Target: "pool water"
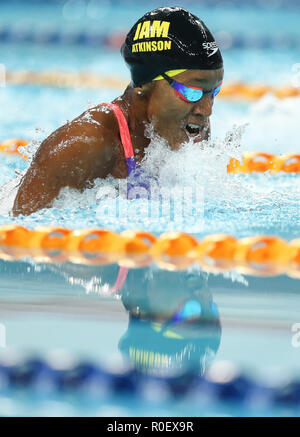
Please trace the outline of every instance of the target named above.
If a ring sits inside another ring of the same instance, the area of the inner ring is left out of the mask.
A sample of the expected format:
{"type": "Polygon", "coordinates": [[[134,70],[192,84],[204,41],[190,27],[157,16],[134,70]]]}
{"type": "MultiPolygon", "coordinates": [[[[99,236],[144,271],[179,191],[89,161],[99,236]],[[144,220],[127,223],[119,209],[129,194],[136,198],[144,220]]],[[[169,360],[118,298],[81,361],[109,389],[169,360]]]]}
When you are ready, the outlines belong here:
{"type": "MultiPolygon", "coordinates": [[[[299,349],[293,340],[292,326],[299,322],[299,280],[284,275],[268,278],[249,276],[234,271],[221,274],[207,274],[194,265],[186,271],[170,272],[154,266],[130,270],[123,288],[117,293],[109,293],[118,276],[119,266],[89,266],[69,263],[45,264],[27,258],[14,261],[0,261],[0,363],[18,359],[18,355],[38,356],[67,364],[77,360],[94,362],[114,372],[128,365],[145,374],[167,375],[188,370],[204,376],[215,362],[230,361],[240,371],[268,385],[299,378],[299,349]],[[136,353],[142,349],[168,358],[168,366],[156,365],[136,353]]],[[[3,155],[0,162],[0,224],[15,223],[33,229],[40,224],[61,226],[73,229],[102,227],[117,231],[140,228],[158,235],[166,231],[178,230],[190,233],[199,239],[210,233],[227,233],[239,238],[250,235],[273,234],[289,240],[300,237],[300,203],[299,174],[268,174],[232,175],[225,173],[230,157],[239,157],[245,149],[277,153],[297,153],[300,98],[278,99],[269,94],[255,102],[231,102],[216,98],[212,120],[212,141],[201,148],[187,142],[178,152],[170,152],[154,134],[144,167],[158,177],[161,185],[175,195],[185,195],[186,208],[180,217],[161,204],[160,214],[155,215],[143,199],[128,201],[121,195],[99,202],[99,192],[108,185],[119,181],[96,181],[95,186],[81,193],[64,188],[52,207],[25,217],[11,217],[10,212],[20,177],[41,141],[54,130],[90,107],[113,99],[122,93],[123,88],[73,89],[29,85],[15,86],[8,84],[0,89],[1,140],[18,136],[31,141],[25,150],[30,158],[28,162],[19,157],[3,155]],[[117,206],[123,215],[109,214],[117,206]]],[[[201,16],[215,33],[229,32],[235,45],[223,51],[225,66],[224,83],[234,80],[275,85],[290,84],[294,79],[293,66],[299,62],[300,50],[290,42],[300,38],[297,7],[273,10],[247,6],[241,9],[233,6],[199,7],[192,1],[190,10],[201,16]],[[266,42],[273,33],[282,42],[276,46],[266,42]],[[240,34],[249,45],[236,43],[240,34]]],[[[96,415],[100,416],[145,415],[153,416],[258,415],[299,415],[298,403],[283,407],[268,403],[219,403],[213,398],[206,402],[193,394],[175,397],[152,388],[148,394],[96,396],[88,389],[80,398],[74,394],[7,388],[0,384],[0,414],[5,416],[26,415],[96,415]]],[[[99,32],[97,19],[104,24],[102,32],[125,32],[146,10],[128,4],[109,2],[95,14],[97,2],[89,2],[91,8],[70,12],[70,2],[42,2],[29,13],[22,2],[1,2],[0,26],[28,29],[62,32],[99,32]]],[[[89,71],[124,82],[130,78],[117,49],[69,43],[64,45],[0,40],[1,60],[7,71],[33,70],[89,71]]],[[[150,2],[146,11],[159,5],[150,2]]]]}
{"type": "MultiPolygon", "coordinates": [[[[0,354],[0,366],[9,360],[17,363],[23,357],[42,357],[62,368],[72,367],[77,361],[97,363],[111,372],[123,372],[125,362],[143,374],[163,376],[169,373],[174,374],[193,368],[193,372],[200,375],[207,370],[213,361],[234,363],[236,368],[266,387],[286,383],[299,377],[299,349],[293,347],[291,326],[298,320],[299,294],[298,281],[284,276],[273,278],[257,278],[246,276],[234,279],[210,275],[203,285],[203,275],[196,272],[168,272],[151,268],[132,270],[129,274],[127,283],[118,297],[107,294],[107,283],[111,287],[116,278],[117,266],[96,267],[74,265],[67,263],[54,266],[24,262],[1,263],[1,324],[5,326],[6,355],[0,354]],[[166,301],[174,307],[192,297],[202,303],[203,315],[192,322],[185,322],[181,325],[171,324],[168,329],[173,335],[166,337],[166,332],[156,332],[148,326],[150,320],[168,320],[166,301]],[[169,355],[168,368],[139,359],[129,350],[169,355]],[[214,314],[203,316],[209,301],[214,303],[214,314]],[[141,321],[134,322],[133,316],[138,305],[142,310],[141,321]],[[181,334],[181,340],[174,337],[174,333],[181,334]],[[216,324],[216,313],[220,318],[216,324]]],[[[0,406],[2,415],[77,415],[120,416],[141,415],[145,416],[266,415],[298,415],[297,405],[273,405],[272,400],[239,402],[221,403],[214,399],[199,400],[195,403],[191,394],[171,396],[156,389],[146,393],[142,391],[130,396],[96,394],[87,387],[83,389],[80,402],[75,392],[60,393],[34,385],[30,391],[20,388],[2,391],[0,406]]]]}

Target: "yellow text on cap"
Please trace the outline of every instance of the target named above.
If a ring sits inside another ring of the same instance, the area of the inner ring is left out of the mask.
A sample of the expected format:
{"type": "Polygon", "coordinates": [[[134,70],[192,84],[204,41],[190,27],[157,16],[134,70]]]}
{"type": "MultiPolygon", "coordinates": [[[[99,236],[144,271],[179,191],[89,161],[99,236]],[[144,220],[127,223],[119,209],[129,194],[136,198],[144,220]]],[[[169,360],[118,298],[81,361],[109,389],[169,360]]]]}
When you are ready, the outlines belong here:
{"type": "Polygon", "coordinates": [[[143,23],[139,23],[137,27],[135,35],[133,39],[133,40],[158,37],[164,37],[164,38],[168,37],[169,28],[170,26],[170,22],[157,20],[153,20],[155,21],[144,21],[143,23]]]}

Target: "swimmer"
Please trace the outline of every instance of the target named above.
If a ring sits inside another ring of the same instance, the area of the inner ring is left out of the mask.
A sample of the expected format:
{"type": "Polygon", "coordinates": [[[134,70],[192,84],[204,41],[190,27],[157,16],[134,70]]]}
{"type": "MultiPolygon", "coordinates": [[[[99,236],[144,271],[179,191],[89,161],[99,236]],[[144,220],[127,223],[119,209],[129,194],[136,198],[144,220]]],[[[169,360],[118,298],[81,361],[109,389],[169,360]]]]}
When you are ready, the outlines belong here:
{"type": "Polygon", "coordinates": [[[28,215],[42,208],[50,207],[62,188],[68,187],[80,190],[91,187],[95,179],[110,176],[121,179],[137,172],[150,141],[146,128],[151,124],[155,132],[166,141],[171,150],[178,150],[183,143],[192,139],[196,142],[210,139],[210,118],[215,97],[220,90],[223,78],[223,60],[219,49],[211,33],[201,20],[183,8],[177,7],[162,7],[148,13],[138,20],[129,32],[121,49],[121,53],[131,73],[131,82],[122,95],[110,103],[101,104],[87,111],[58,129],[42,142],[28,170],[20,183],[12,211],[14,215],[28,215]]]}
{"type": "Polygon", "coordinates": [[[154,375],[167,375],[184,369],[199,375],[203,375],[216,355],[220,345],[222,330],[218,308],[213,300],[213,296],[208,285],[208,274],[200,271],[169,271],[153,268],[131,269],[121,289],[121,299],[124,306],[129,313],[128,329],[119,342],[119,349],[126,362],[141,372],[154,375]]]}

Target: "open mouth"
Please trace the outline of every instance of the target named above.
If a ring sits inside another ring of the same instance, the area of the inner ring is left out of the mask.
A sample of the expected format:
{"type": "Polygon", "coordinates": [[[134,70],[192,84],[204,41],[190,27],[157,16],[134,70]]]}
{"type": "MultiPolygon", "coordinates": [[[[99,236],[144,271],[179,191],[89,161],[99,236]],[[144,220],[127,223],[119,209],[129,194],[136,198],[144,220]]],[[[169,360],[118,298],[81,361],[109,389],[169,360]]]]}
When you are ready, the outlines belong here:
{"type": "Polygon", "coordinates": [[[189,137],[196,137],[201,136],[201,139],[204,139],[207,128],[206,126],[201,126],[196,124],[190,123],[188,123],[185,128],[185,129],[187,132],[189,137]]]}

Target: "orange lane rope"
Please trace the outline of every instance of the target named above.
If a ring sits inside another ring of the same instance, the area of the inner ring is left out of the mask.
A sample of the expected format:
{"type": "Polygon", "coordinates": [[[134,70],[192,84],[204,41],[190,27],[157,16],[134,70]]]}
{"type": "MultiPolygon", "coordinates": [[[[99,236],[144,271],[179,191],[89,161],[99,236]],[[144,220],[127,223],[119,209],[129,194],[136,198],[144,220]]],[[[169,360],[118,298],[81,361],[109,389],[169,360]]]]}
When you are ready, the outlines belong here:
{"type": "Polygon", "coordinates": [[[230,83],[222,87],[222,90],[219,96],[225,99],[236,100],[246,100],[251,101],[256,100],[262,97],[267,94],[272,94],[281,99],[291,97],[296,97],[300,95],[300,88],[297,88],[287,85],[279,87],[270,86],[263,84],[248,84],[241,82],[237,82],[233,83],[230,83]]]}
{"type": "Polygon", "coordinates": [[[0,226],[0,259],[9,261],[22,259],[29,256],[38,262],[51,263],[68,261],[74,263],[88,265],[103,265],[115,263],[131,268],[136,268],[156,263],[160,268],[170,270],[183,270],[197,262],[204,271],[218,273],[234,269],[243,274],[259,276],[271,276],[286,274],[294,278],[300,278],[300,238],[287,242],[279,237],[267,235],[263,236],[254,236],[240,239],[224,234],[209,235],[200,241],[191,235],[179,232],[165,233],[157,237],[148,232],[136,230],[129,230],[119,234],[110,230],[100,229],[91,229],[73,230],[51,226],[45,226],[30,230],[22,226],[12,224],[0,226]]]}
{"type": "MultiPolygon", "coordinates": [[[[227,167],[227,173],[241,173],[264,172],[276,173],[280,172],[293,173],[300,173],[300,154],[289,154],[277,155],[261,152],[244,152],[242,163],[240,163],[237,159],[233,158],[230,161],[227,167]]],[[[24,147],[29,143],[25,140],[16,138],[8,139],[1,143],[0,144],[0,152],[8,154],[17,154],[26,159],[28,157],[22,153],[19,149],[20,146],[24,147]]]]}
{"type": "MultiPolygon", "coordinates": [[[[87,71],[82,72],[45,71],[41,72],[24,70],[25,71],[6,71],[6,83],[14,85],[34,84],[36,85],[69,88],[107,88],[122,89],[128,85],[128,80],[118,78],[102,76],[87,71]]],[[[250,101],[258,99],[267,94],[272,94],[279,98],[295,97],[300,95],[300,89],[287,85],[276,87],[263,84],[249,84],[241,82],[232,82],[223,86],[219,97],[232,100],[246,100],[250,101]]]]}
{"type": "Polygon", "coordinates": [[[16,154],[21,156],[22,158],[27,159],[27,156],[22,153],[19,149],[19,147],[24,147],[29,143],[26,140],[18,138],[13,138],[5,140],[1,143],[0,144],[0,152],[6,154],[16,155],[16,154]]]}
{"type": "Polygon", "coordinates": [[[73,72],[51,71],[45,71],[41,72],[24,70],[26,71],[6,71],[6,83],[14,85],[23,85],[28,84],[42,86],[49,86],[61,88],[93,88],[91,89],[106,88],[121,89],[126,87],[128,84],[127,80],[111,77],[102,76],[88,72],[73,72]]]}
{"type": "Polygon", "coordinates": [[[275,155],[267,153],[261,152],[244,152],[243,157],[242,164],[236,159],[232,158],[229,163],[227,167],[227,173],[241,173],[264,172],[276,173],[280,172],[291,173],[300,173],[300,154],[291,154],[275,155]]]}

